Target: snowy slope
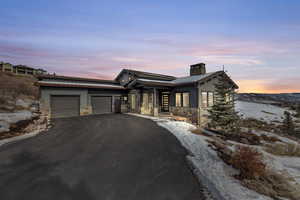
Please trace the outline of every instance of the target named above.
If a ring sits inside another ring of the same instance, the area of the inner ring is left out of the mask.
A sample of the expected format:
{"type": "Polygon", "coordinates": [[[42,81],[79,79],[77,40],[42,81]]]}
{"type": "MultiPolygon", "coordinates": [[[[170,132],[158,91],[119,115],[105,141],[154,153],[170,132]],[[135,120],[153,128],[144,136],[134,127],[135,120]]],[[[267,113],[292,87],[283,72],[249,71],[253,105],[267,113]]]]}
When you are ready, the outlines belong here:
{"type": "Polygon", "coordinates": [[[237,111],[245,118],[254,118],[259,120],[263,120],[267,122],[276,121],[282,121],[284,116],[284,112],[290,110],[279,107],[267,104],[256,103],[243,101],[236,101],[236,106],[235,104],[236,111],[237,111]]]}

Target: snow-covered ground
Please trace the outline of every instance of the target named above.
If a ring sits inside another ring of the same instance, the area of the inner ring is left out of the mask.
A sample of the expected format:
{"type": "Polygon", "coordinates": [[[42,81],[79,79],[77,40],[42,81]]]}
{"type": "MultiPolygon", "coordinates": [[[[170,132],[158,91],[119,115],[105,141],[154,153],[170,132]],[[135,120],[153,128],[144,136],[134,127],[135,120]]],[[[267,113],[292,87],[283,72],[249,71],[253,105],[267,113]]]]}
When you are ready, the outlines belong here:
{"type": "Polygon", "coordinates": [[[240,182],[232,176],[238,172],[230,166],[226,165],[218,156],[215,151],[208,147],[208,142],[206,141],[211,139],[205,136],[195,135],[189,131],[196,128],[194,125],[184,122],[173,121],[168,119],[147,116],[135,114],[131,114],[133,115],[150,119],[156,122],[160,126],[164,127],[177,137],[181,144],[191,153],[187,157],[188,161],[195,167],[194,173],[196,174],[200,181],[211,193],[215,199],[220,200],[267,200],[272,199],[265,196],[257,193],[247,188],[242,186],[240,182]]]}
{"type": "Polygon", "coordinates": [[[10,113],[0,113],[0,133],[3,132],[9,131],[9,128],[11,124],[16,123],[19,121],[31,119],[33,116],[32,112],[25,110],[26,111],[22,111],[10,113]]]}
{"type": "Polygon", "coordinates": [[[278,121],[282,121],[284,117],[284,112],[287,111],[292,112],[287,109],[286,109],[268,104],[255,103],[251,102],[241,101],[236,101],[236,106],[235,104],[236,111],[238,111],[243,117],[244,118],[253,118],[267,122],[278,121]]]}

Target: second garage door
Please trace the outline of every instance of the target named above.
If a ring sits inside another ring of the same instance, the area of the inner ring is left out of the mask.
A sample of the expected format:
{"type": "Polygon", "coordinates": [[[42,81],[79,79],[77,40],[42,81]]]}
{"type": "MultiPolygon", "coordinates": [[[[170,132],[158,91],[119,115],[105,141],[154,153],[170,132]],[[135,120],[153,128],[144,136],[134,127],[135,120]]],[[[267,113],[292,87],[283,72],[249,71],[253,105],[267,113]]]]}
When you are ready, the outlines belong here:
{"type": "Polygon", "coordinates": [[[80,97],[78,96],[51,96],[51,117],[54,118],[71,117],[75,116],[79,116],[80,110],[80,97]]]}
{"type": "Polygon", "coordinates": [[[91,98],[91,102],[93,111],[93,114],[100,114],[111,113],[112,111],[112,97],[110,96],[95,96],[91,98]]]}

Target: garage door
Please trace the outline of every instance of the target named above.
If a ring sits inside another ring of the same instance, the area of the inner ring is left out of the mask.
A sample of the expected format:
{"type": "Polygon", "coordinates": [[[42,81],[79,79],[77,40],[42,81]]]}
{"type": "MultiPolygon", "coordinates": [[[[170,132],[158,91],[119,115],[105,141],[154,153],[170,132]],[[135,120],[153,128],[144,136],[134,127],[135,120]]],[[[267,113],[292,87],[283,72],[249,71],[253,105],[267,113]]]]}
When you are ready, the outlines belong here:
{"type": "Polygon", "coordinates": [[[51,117],[54,118],[59,118],[68,117],[79,116],[80,112],[80,96],[51,96],[51,117]]]}
{"type": "Polygon", "coordinates": [[[103,96],[101,97],[93,97],[92,96],[91,101],[93,112],[93,114],[98,114],[111,113],[112,111],[112,97],[110,96],[103,96]]]}

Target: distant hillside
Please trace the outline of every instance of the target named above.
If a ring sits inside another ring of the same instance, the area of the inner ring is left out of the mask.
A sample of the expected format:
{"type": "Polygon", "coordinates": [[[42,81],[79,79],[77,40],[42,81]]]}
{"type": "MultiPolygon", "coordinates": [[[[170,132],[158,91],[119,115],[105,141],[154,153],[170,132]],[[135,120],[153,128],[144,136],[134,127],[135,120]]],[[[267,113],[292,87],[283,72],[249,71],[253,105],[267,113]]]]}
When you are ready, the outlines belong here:
{"type": "Polygon", "coordinates": [[[289,105],[295,103],[300,103],[300,93],[289,93],[273,94],[269,94],[251,93],[239,93],[237,96],[239,101],[244,101],[260,103],[264,103],[284,106],[285,105],[289,105]]]}
{"type": "Polygon", "coordinates": [[[39,94],[38,88],[36,85],[37,79],[32,76],[28,76],[16,75],[12,73],[0,72],[0,112],[6,111],[10,111],[19,110],[23,108],[29,107],[30,106],[25,104],[30,104],[38,98],[38,92],[39,94]]]}

